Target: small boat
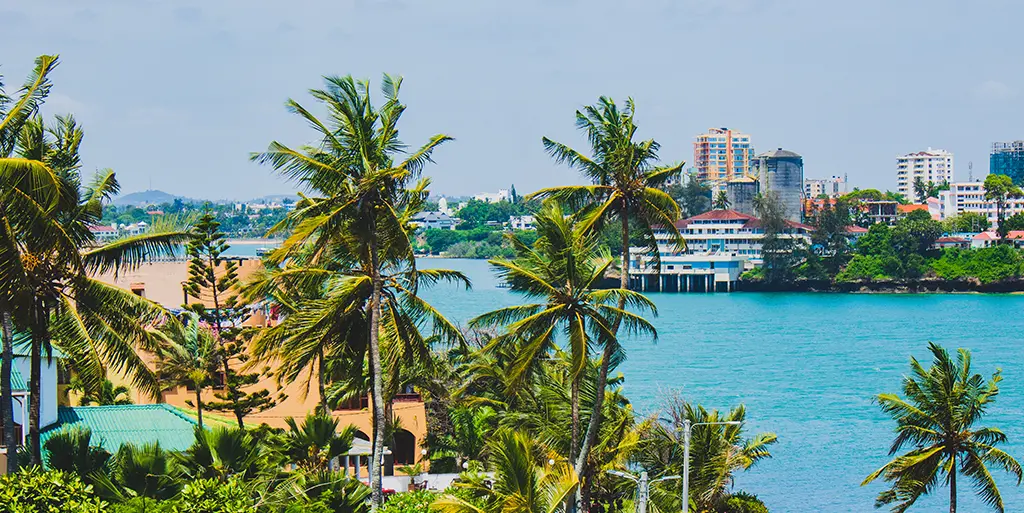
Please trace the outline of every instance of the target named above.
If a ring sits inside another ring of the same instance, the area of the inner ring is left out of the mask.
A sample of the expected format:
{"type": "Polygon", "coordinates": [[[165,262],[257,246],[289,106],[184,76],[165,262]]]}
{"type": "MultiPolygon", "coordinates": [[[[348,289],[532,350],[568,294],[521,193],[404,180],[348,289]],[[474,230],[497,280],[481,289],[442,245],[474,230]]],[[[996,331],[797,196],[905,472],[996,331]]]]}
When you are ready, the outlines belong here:
{"type": "Polygon", "coordinates": [[[258,257],[263,257],[265,256],[272,251],[270,248],[262,247],[256,249],[255,254],[258,257]]]}

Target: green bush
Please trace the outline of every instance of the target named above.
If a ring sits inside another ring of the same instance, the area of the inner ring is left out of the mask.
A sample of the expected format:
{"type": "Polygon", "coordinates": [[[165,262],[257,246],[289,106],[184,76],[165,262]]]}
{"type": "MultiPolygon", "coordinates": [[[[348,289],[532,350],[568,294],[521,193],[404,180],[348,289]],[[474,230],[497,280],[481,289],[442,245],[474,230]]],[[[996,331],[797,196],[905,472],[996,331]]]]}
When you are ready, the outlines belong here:
{"type": "Polygon", "coordinates": [[[106,511],[106,504],[95,495],[91,486],[86,485],[77,475],[59,471],[44,471],[39,468],[32,468],[10,475],[0,476],[0,513],[90,513],[106,511]]]}
{"type": "Polygon", "coordinates": [[[717,509],[718,513],[768,513],[768,510],[764,503],[754,495],[743,492],[737,492],[726,497],[721,503],[717,509]]]}
{"type": "Polygon", "coordinates": [[[987,283],[1021,276],[1024,265],[1024,258],[1019,250],[1007,245],[1001,245],[988,248],[962,250],[951,248],[944,250],[941,257],[932,263],[932,268],[937,276],[946,279],[953,279],[976,278],[982,282],[987,283]]]}
{"type": "Polygon", "coordinates": [[[184,487],[171,510],[175,513],[252,513],[256,511],[252,497],[240,482],[233,479],[223,483],[212,479],[204,479],[191,482],[184,487]]]}
{"type": "Polygon", "coordinates": [[[417,513],[429,511],[430,505],[437,499],[438,495],[434,492],[424,490],[414,491],[415,492],[398,493],[389,497],[380,510],[380,513],[417,513]]]}

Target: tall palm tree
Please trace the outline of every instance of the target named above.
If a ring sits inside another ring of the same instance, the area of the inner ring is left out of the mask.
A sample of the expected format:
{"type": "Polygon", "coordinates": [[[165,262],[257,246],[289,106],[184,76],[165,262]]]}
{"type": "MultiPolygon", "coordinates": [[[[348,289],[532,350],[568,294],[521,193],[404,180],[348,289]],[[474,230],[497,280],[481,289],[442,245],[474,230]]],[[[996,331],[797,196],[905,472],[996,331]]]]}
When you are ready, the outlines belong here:
{"type": "Polygon", "coordinates": [[[90,273],[119,272],[133,268],[153,256],[171,254],[189,237],[188,230],[169,222],[156,223],[144,234],[125,237],[100,245],[89,228],[100,222],[104,203],[118,193],[119,185],[111,170],[99,171],[87,185],[82,179],[78,152],[84,133],[72,116],[57,117],[56,125],[47,128],[40,119],[23,126],[16,151],[25,158],[40,160],[59,177],[59,200],[45,214],[46,223],[39,223],[49,232],[47,237],[24,236],[16,239],[29,298],[24,308],[31,337],[30,413],[29,424],[30,453],[34,462],[39,462],[39,407],[42,357],[49,357],[54,344],[69,357],[67,362],[91,391],[99,388],[108,369],[126,374],[137,387],[155,396],[160,387],[138,353],[138,349],[154,350],[146,329],[164,318],[166,311],[158,305],[121,288],[108,285],[90,277],[90,273]]]}
{"type": "Polygon", "coordinates": [[[492,485],[488,486],[480,475],[466,483],[455,485],[465,489],[484,505],[479,507],[465,499],[451,495],[442,496],[432,504],[431,510],[443,513],[496,513],[505,512],[554,513],[560,510],[577,487],[578,481],[570,465],[563,459],[552,453],[544,455],[545,449],[527,435],[509,430],[501,430],[490,444],[491,463],[495,471],[492,485]],[[549,459],[556,461],[553,465],[547,464],[549,459]]]}
{"type": "MultiPolygon", "coordinates": [[[[294,100],[287,101],[288,109],[308,122],[320,138],[318,146],[307,146],[296,150],[277,142],[272,143],[267,151],[251,156],[254,161],[269,164],[316,195],[304,198],[290,217],[275,229],[291,228],[292,232],[281,248],[282,258],[309,244],[314,260],[330,248],[339,244],[350,247],[353,260],[369,279],[371,287],[369,308],[368,341],[373,382],[374,430],[374,453],[379,454],[383,447],[385,418],[380,340],[384,277],[381,271],[387,261],[403,261],[415,269],[415,261],[407,229],[399,215],[403,203],[423,203],[427,181],[421,180],[410,189],[410,183],[416,179],[436,148],[451,138],[445,135],[436,135],[417,150],[407,153],[398,133],[398,123],[405,108],[398,97],[402,79],[385,75],[382,81],[383,104],[379,109],[372,105],[368,82],[355,80],[351,77],[326,77],[326,88],[309,91],[311,95],[326,107],[330,115],[328,123],[323,122],[294,100]]],[[[382,503],[380,458],[374,458],[371,481],[374,510],[382,503]]]]}
{"type": "Polygon", "coordinates": [[[153,332],[154,338],[160,341],[156,372],[158,377],[165,386],[186,386],[194,390],[199,428],[203,428],[203,411],[202,390],[212,384],[214,377],[220,368],[222,354],[216,337],[210,329],[200,325],[198,314],[194,312],[185,312],[183,322],[168,322],[160,329],[153,332]]]}
{"type": "Polygon", "coordinates": [[[892,511],[903,512],[937,485],[941,476],[949,487],[950,513],[957,511],[957,474],[961,473],[970,478],[983,502],[999,512],[1005,511],[1000,492],[989,470],[990,464],[1016,476],[1018,486],[1022,480],[1022,468],[1014,458],[995,446],[1006,442],[1007,436],[998,428],[976,426],[998,394],[1001,374],[998,369],[987,383],[981,374],[972,373],[970,351],[960,348],[955,361],[942,346],[929,342],[929,350],[933,357],[932,365],[926,370],[916,358],[911,358],[911,374],[903,379],[903,398],[896,394],[879,394],[876,399],[883,411],[893,417],[897,424],[897,434],[888,454],[895,455],[908,446],[912,447],[911,451],[898,456],[866,478],[862,486],[879,478],[892,483],[891,488],[880,493],[875,506],[892,505],[892,511]]]}
{"type": "MultiPolygon", "coordinates": [[[[611,256],[599,249],[597,235],[587,223],[565,215],[557,201],[548,201],[535,216],[538,238],[532,248],[514,235],[508,236],[518,255],[514,260],[497,259],[491,261],[501,279],[509,283],[511,289],[543,302],[506,307],[482,315],[469,322],[475,328],[504,328],[506,333],[492,340],[491,346],[521,344],[510,371],[510,389],[519,388],[544,356],[558,349],[556,333],[565,337],[570,361],[571,401],[571,433],[570,458],[575,459],[574,469],[582,476],[586,458],[574,453],[580,445],[580,383],[594,346],[617,347],[617,334],[612,322],[620,322],[630,332],[658,337],[655,328],[646,319],[612,303],[657,313],[655,305],[642,295],[624,288],[597,290],[597,285],[613,262],[611,256]]],[[[597,389],[603,391],[605,383],[601,381],[597,389]]]]}
{"type": "MultiPolygon", "coordinates": [[[[550,197],[559,199],[573,211],[590,206],[581,223],[589,229],[617,221],[621,228],[620,289],[629,289],[631,243],[637,235],[646,257],[656,269],[660,269],[660,252],[654,234],[656,227],[666,231],[677,246],[683,247],[685,242],[674,224],[680,217],[681,211],[675,200],[663,190],[667,184],[679,179],[684,163],[666,166],[658,166],[660,144],[654,140],[634,141],[637,127],[634,121],[635,107],[633,99],[627,99],[625,109],[620,111],[612,99],[601,96],[596,104],[576,112],[576,127],[585,132],[591,148],[590,157],[566,145],[543,137],[544,147],[555,160],[580,170],[594,185],[566,186],[543,189],[527,197],[550,197]]],[[[594,445],[598,434],[604,394],[598,393],[594,404],[589,425],[576,459],[575,466],[578,470],[584,466],[590,449],[594,445]]],[[[597,386],[602,391],[607,383],[608,369],[620,348],[617,343],[604,346],[597,386]]],[[[623,296],[618,303],[618,310],[624,310],[626,303],[623,296]]],[[[617,332],[619,321],[615,319],[612,332],[617,332]]]]}
{"type": "MultiPolygon", "coordinates": [[[[14,434],[11,377],[13,365],[13,340],[16,320],[22,327],[27,324],[27,318],[15,319],[15,312],[25,312],[24,306],[30,296],[19,240],[34,237],[45,239],[56,233],[56,225],[47,215],[59,197],[60,179],[43,161],[18,157],[14,152],[25,125],[35,114],[48,94],[51,85],[47,77],[58,63],[57,56],[43,55],[36,59],[35,68],[20,90],[16,99],[6,94],[0,77],[0,322],[2,326],[2,355],[0,367],[0,423],[3,427],[3,444],[10,448],[17,444],[14,434]]],[[[10,474],[17,469],[17,459],[7,458],[7,470],[10,474]]]]}
{"type": "Polygon", "coordinates": [[[730,202],[727,194],[725,190],[720,190],[717,194],[713,203],[712,208],[716,210],[724,210],[730,208],[730,202]]]}

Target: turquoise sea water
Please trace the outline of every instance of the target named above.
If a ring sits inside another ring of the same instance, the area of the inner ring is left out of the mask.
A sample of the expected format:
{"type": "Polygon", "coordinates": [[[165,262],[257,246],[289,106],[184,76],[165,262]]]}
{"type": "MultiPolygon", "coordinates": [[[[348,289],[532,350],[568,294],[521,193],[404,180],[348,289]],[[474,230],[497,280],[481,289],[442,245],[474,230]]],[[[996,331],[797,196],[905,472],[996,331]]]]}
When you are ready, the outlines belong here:
{"type": "MultiPolygon", "coordinates": [[[[900,378],[909,368],[908,357],[928,358],[926,344],[930,339],[949,348],[964,347],[973,350],[975,371],[988,376],[999,366],[1003,371],[1002,391],[982,423],[1002,427],[1011,441],[1003,448],[1024,461],[1024,356],[1020,343],[1024,334],[1024,296],[994,295],[851,295],[829,294],[653,294],[649,294],[659,307],[659,316],[653,320],[661,339],[626,341],[627,361],[617,370],[625,375],[625,392],[640,413],[655,413],[667,393],[675,391],[710,408],[726,409],[742,402],[748,408],[748,432],[773,431],[780,437],[771,459],[738,476],[735,487],[758,494],[773,512],[872,512],[875,495],[885,486],[880,482],[861,488],[863,478],[886,462],[894,424],[871,402],[874,394],[899,391],[900,378]]],[[[462,321],[499,306],[519,303],[521,298],[499,287],[486,262],[474,260],[423,259],[422,268],[457,268],[472,277],[474,288],[469,292],[445,285],[425,292],[424,296],[454,320],[462,321]]],[[[1024,490],[1005,474],[995,474],[1008,511],[1024,511],[1024,490]]],[[[948,508],[948,489],[941,488],[912,509],[916,511],[940,511],[948,508]]],[[[961,475],[960,512],[987,511],[961,475]]]]}

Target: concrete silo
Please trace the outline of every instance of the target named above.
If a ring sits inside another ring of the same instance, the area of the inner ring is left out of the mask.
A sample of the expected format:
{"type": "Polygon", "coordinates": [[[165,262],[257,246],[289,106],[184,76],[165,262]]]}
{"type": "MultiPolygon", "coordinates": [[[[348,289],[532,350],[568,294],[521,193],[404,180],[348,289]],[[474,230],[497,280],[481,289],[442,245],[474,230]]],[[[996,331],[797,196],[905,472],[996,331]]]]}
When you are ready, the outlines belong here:
{"type": "Polygon", "coordinates": [[[784,207],[786,218],[792,221],[802,222],[802,204],[804,192],[804,177],[802,155],[780,148],[763,154],[757,158],[756,163],[760,180],[760,192],[774,191],[778,196],[784,207]]]}
{"type": "Polygon", "coordinates": [[[728,181],[726,185],[726,191],[731,209],[749,215],[754,215],[754,199],[758,192],[758,183],[754,179],[745,176],[728,181]]]}

